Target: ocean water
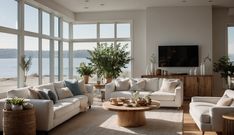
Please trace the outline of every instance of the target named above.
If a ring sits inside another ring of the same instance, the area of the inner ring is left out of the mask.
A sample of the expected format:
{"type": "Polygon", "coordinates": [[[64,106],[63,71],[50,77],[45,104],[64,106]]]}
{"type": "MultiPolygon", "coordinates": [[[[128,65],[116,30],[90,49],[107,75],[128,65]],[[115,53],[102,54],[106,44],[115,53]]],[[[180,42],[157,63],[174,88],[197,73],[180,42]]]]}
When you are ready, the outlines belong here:
{"type": "MultiPolygon", "coordinates": [[[[17,59],[13,59],[15,58],[11,59],[0,59],[0,78],[7,78],[16,77],[17,75],[17,59]]],[[[42,75],[49,75],[49,71],[50,69],[49,64],[50,66],[49,58],[43,58],[42,61],[42,75]]],[[[84,58],[73,58],[73,74],[76,75],[77,75],[75,66],[76,67],[78,67],[79,66],[81,62],[89,63],[90,62],[88,59],[84,58]]],[[[32,60],[32,64],[30,69],[27,75],[38,74],[38,58],[33,58],[32,60]]],[[[69,66],[68,68],[69,63],[68,58],[64,58],[63,61],[63,71],[64,75],[68,75],[68,74],[69,66]]],[[[55,58],[55,65],[54,67],[55,75],[58,75],[58,60],[59,59],[55,58]]],[[[124,71],[128,70],[129,72],[130,68],[130,64],[127,65],[128,68],[124,69],[124,71]]]]}

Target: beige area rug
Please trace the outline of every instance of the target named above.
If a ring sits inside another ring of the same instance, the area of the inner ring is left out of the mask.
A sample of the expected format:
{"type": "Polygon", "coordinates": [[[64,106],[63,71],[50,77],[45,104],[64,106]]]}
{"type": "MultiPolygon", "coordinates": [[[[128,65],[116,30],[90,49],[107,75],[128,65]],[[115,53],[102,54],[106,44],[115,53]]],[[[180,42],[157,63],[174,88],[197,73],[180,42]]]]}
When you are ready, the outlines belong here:
{"type": "Polygon", "coordinates": [[[146,125],[141,127],[129,128],[121,127],[117,125],[117,117],[116,112],[109,111],[102,109],[102,107],[98,105],[94,105],[91,109],[84,113],[81,113],[59,126],[49,132],[49,135],[175,135],[182,134],[183,116],[183,112],[182,110],[172,109],[162,109],[164,108],[157,109],[150,111],[146,111],[146,125]]]}

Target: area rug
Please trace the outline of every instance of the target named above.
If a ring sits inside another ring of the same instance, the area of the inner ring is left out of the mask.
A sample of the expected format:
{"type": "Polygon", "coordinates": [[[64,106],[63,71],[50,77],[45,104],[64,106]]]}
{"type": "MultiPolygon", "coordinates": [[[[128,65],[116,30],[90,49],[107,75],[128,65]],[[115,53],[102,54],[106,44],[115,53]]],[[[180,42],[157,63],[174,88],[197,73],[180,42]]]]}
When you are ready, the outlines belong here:
{"type": "Polygon", "coordinates": [[[141,127],[129,128],[121,127],[117,125],[117,117],[116,112],[109,111],[105,110],[100,106],[97,105],[92,107],[93,108],[84,113],[81,113],[72,118],[54,129],[49,132],[49,135],[175,135],[182,134],[183,116],[183,112],[182,110],[172,109],[164,109],[162,108],[149,111],[146,111],[146,125],[141,127]]]}

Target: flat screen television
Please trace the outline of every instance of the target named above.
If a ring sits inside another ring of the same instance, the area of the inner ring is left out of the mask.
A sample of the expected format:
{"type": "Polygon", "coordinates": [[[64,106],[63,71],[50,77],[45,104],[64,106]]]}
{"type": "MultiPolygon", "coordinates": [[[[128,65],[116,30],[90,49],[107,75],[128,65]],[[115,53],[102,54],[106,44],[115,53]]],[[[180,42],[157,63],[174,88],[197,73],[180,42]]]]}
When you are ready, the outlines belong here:
{"type": "Polygon", "coordinates": [[[199,60],[198,45],[174,45],[172,46],[159,46],[158,49],[158,55],[159,67],[197,67],[199,62],[199,60]]]}

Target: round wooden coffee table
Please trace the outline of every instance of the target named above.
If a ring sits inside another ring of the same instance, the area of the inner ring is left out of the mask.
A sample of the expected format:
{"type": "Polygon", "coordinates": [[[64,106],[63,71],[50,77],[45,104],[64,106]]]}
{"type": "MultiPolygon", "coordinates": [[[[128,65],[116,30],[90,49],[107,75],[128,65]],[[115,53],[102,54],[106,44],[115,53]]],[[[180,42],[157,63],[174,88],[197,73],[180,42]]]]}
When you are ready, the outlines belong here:
{"type": "Polygon", "coordinates": [[[122,106],[110,105],[112,104],[108,101],[103,103],[103,108],[107,110],[114,111],[116,111],[118,116],[118,124],[119,126],[128,127],[134,127],[141,126],[145,125],[146,122],[145,111],[147,111],[161,107],[160,106],[160,102],[158,101],[153,102],[153,104],[152,105],[136,107],[130,107],[122,106]]]}

